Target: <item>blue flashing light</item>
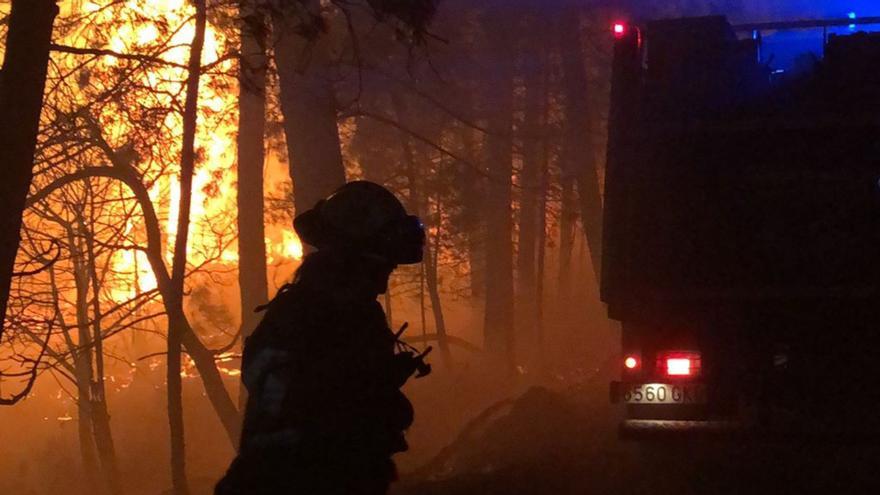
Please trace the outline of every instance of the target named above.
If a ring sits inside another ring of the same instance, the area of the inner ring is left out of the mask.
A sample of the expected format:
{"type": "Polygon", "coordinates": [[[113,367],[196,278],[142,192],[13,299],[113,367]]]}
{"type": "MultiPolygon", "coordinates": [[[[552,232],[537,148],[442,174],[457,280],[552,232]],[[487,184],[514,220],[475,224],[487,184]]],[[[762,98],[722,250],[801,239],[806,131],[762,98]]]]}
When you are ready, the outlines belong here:
{"type": "Polygon", "coordinates": [[[847,15],[848,18],[851,19],[856,19],[857,17],[857,16],[856,12],[849,12],[847,15]]]}

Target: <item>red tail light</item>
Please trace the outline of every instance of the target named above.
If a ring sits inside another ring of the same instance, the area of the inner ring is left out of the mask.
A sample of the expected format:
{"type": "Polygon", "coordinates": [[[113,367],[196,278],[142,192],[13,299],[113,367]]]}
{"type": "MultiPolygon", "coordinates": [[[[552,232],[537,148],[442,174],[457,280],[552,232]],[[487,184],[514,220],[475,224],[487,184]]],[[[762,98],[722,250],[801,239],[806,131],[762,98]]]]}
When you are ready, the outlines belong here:
{"type": "Polygon", "coordinates": [[[692,371],[691,366],[691,360],[687,358],[669,358],[666,360],[667,370],[667,374],[673,376],[690,376],[692,371]]]}
{"type": "Polygon", "coordinates": [[[657,363],[657,371],[670,377],[678,377],[682,378],[699,376],[701,369],[701,357],[699,352],[693,351],[669,351],[658,354],[657,363]]]}
{"type": "Polygon", "coordinates": [[[625,23],[621,22],[617,22],[613,24],[612,30],[616,38],[621,38],[625,35],[627,31],[627,27],[625,23]]]}
{"type": "Polygon", "coordinates": [[[632,375],[640,373],[642,368],[642,361],[641,352],[635,351],[625,352],[622,361],[624,375],[632,375]]]}

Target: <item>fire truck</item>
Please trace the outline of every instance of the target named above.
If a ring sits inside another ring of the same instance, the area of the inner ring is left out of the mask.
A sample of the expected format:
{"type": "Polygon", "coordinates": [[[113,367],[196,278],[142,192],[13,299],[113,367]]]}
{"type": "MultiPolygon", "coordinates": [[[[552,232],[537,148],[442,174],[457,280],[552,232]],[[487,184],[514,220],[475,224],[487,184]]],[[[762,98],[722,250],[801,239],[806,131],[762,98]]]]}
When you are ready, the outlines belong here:
{"type": "Polygon", "coordinates": [[[624,409],[621,430],[626,434],[767,431],[809,434],[880,431],[880,126],[880,35],[871,31],[880,18],[846,19],[733,25],[723,16],[616,24],[604,204],[601,294],[611,318],[622,323],[620,379],[611,383],[611,400],[624,409]]]}

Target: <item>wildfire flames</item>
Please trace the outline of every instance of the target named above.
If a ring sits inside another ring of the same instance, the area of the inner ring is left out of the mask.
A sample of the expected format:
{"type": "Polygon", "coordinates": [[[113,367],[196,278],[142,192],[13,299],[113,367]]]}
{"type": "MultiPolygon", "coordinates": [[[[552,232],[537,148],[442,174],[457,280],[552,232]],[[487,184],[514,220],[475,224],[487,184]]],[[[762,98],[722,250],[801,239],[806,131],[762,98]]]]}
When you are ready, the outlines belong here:
{"type": "MultiPolygon", "coordinates": [[[[115,152],[141,179],[159,225],[162,257],[169,272],[172,266],[180,202],[180,154],[183,129],[182,106],[190,47],[195,32],[194,9],[188,0],[130,0],[123,2],[62,0],[60,19],[77,19],[73,23],[57,22],[53,42],[70,50],[54,50],[50,66],[43,125],[47,136],[32,188],[32,194],[66,174],[115,163],[109,155],[115,152]],[[53,140],[89,127],[77,121],[74,129],[51,130],[85,114],[92,121],[107,149],[94,145],[94,136],[77,135],[85,144],[54,144],[53,140]],[[74,157],[52,162],[53,155],[74,157]],[[123,81],[124,89],[115,88],[123,81]]],[[[120,329],[147,330],[147,334],[119,333],[111,327],[98,329],[107,335],[107,350],[126,356],[126,364],[108,364],[106,378],[119,391],[132,382],[140,358],[165,344],[150,335],[162,335],[166,324],[160,300],[146,298],[144,305],[135,301],[157,288],[156,270],[148,260],[146,214],[131,189],[115,179],[99,178],[84,186],[80,181],[51,194],[24,215],[23,239],[32,241],[31,249],[23,248],[18,255],[22,267],[39,264],[34,255],[56,239],[63,239],[65,255],[48,271],[20,279],[23,294],[46,294],[34,304],[23,302],[17,310],[23,321],[49,322],[54,318],[64,327],[64,336],[55,328],[50,347],[66,353],[71,341],[82,342],[89,325],[80,320],[82,300],[98,299],[98,309],[87,309],[120,329]],[[59,220],[74,222],[88,214],[95,238],[111,230],[115,238],[99,240],[114,245],[91,255],[101,288],[78,286],[81,266],[70,249],[86,231],[85,227],[66,231],[59,220]],[[83,189],[96,190],[83,196],[83,189]],[[52,287],[40,293],[38,287],[52,287]]],[[[238,268],[237,181],[238,86],[235,30],[207,25],[201,64],[203,68],[199,92],[195,172],[193,178],[186,272],[195,274],[185,287],[189,295],[200,286],[210,286],[213,292],[198,304],[187,300],[187,312],[203,311],[193,324],[208,343],[219,347],[233,339],[237,316],[226,308],[237,308],[235,272],[238,268]]],[[[265,223],[268,276],[277,288],[303,256],[303,247],[287,219],[275,220],[265,223]]],[[[279,195],[290,189],[288,176],[275,157],[269,155],[264,186],[267,194],[279,195]]],[[[233,377],[239,374],[237,357],[228,353],[217,356],[219,372],[233,377]]],[[[192,361],[186,356],[181,376],[197,376],[192,361]]],[[[38,349],[39,338],[26,333],[22,343],[38,349]]],[[[164,359],[158,356],[145,362],[151,371],[164,359]]]]}
{"type": "MultiPolygon", "coordinates": [[[[196,146],[200,157],[193,180],[193,191],[189,245],[189,262],[193,265],[215,262],[233,266],[238,262],[237,243],[230,242],[231,232],[235,230],[236,175],[228,172],[235,170],[237,121],[237,89],[216,81],[222,77],[206,73],[201,84],[199,99],[200,118],[196,146]],[[218,222],[230,231],[218,235],[218,222]]],[[[112,27],[105,35],[107,49],[120,54],[140,53],[147,51],[166,35],[164,43],[168,48],[161,51],[160,59],[169,63],[144,72],[142,83],[156,92],[174,95],[181,93],[185,76],[183,69],[189,58],[189,46],[195,30],[191,7],[186,0],[128,0],[122,9],[133,14],[130,22],[114,22],[115,10],[102,3],[69,1],[61,6],[68,14],[75,9],[90,15],[92,24],[112,27]]],[[[170,267],[179,213],[180,187],[174,149],[165,154],[169,161],[160,165],[171,172],[158,176],[149,189],[150,197],[159,208],[165,244],[165,261],[170,267]]],[[[118,302],[129,300],[137,294],[156,288],[156,279],[143,250],[116,250],[112,260],[113,271],[120,274],[111,290],[112,298],[118,302]]],[[[270,226],[266,230],[267,259],[275,266],[301,259],[304,250],[295,233],[288,227],[270,226]]],[[[231,73],[237,61],[232,57],[221,60],[232,42],[208,23],[201,65],[212,66],[217,74],[231,73]]],[[[118,116],[106,112],[100,116],[109,134],[123,142],[130,125],[118,116]]],[[[76,47],[95,47],[91,36],[78,30],[66,34],[58,43],[76,47]]],[[[182,120],[178,112],[170,112],[162,123],[167,136],[181,136],[182,120]]],[[[126,225],[126,234],[139,239],[143,237],[135,220],[129,219],[126,225]]],[[[57,56],[57,64],[74,69],[81,59],[68,56],[57,56]]],[[[122,63],[117,56],[107,55],[96,63],[111,68],[122,63]]],[[[267,189],[271,190],[286,178],[267,177],[267,189]]],[[[171,96],[160,103],[171,104],[171,96]]]]}

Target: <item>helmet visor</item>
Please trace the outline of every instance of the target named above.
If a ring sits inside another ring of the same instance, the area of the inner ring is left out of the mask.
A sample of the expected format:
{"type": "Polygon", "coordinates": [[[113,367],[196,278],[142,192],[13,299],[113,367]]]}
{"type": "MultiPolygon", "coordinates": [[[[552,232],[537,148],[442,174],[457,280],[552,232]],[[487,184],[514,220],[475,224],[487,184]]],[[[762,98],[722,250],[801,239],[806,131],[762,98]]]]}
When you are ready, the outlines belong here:
{"type": "Polygon", "coordinates": [[[426,236],[424,226],[419,218],[413,215],[408,215],[400,220],[397,225],[396,231],[390,244],[390,250],[394,261],[398,264],[414,264],[422,262],[426,236]]]}

